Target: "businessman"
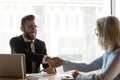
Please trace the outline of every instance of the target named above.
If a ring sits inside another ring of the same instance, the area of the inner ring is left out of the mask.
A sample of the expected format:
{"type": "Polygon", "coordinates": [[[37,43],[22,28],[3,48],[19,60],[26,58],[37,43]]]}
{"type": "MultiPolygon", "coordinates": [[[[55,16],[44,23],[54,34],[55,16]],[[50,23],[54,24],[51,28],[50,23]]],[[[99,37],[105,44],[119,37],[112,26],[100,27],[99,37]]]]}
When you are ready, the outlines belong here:
{"type": "Polygon", "coordinates": [[[23,33],[22,35],[14,37],[10,40],[11,53],[16,54],[25,54],[26,58],[26,72],[29,73],[36,73],[40,72],[40,65],[41,63],[44,67],[45,68],[49,66],[48,74],[49,73],[55,73],[55,72],[54,68],[53,68],[48,65],[44,64],[44,63],[48,62],[46,63],[50,63],[52,64],[53,62],[51,58],[47,56],[46,45],[45,47],[45,42],[40,40],[36,38],[37,31],[37,27],[35,23],[35,16],[33,15],[28,15],[24,16],[21,20],[21,26],[20,28],[23,33]]]}

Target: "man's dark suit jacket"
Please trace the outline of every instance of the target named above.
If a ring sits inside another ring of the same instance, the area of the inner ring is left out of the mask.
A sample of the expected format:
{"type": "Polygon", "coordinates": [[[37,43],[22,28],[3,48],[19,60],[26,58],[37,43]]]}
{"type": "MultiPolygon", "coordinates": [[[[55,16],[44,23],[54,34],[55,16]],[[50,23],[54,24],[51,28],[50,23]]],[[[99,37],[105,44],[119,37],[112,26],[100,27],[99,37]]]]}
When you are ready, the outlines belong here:
{"type": "Polygon", "coordinates": [[[46,55],[47,55],[46,50],[45,43],[43,41],[36,39],[34,40],[35,52],[36,53],[32,53],[32,51],[28,50],[25,42],[22,35],[19,36],[15,37],[13,37],[10,41],[11,53],[15,53],[19,54],[20,53],[24,53],[26,57],[26,72],[28,73],[32,73],[32,62],[35,62],[36,67],[35,71],[36,69],[36,73],[38,73],[40,68],[39,69],[41,62],[42,64],[42,60],[45,54],[46,55]]]}

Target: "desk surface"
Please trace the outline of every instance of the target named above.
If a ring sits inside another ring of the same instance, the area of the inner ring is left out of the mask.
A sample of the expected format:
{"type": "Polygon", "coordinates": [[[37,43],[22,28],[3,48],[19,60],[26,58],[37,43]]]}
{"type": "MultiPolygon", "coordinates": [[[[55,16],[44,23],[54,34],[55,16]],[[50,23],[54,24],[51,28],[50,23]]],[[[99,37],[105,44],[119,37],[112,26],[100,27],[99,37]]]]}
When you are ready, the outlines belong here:
{"type": "MultiPolygon", "coordinates": [[[[67,74],[55,74],[57,75],[53,75],[48,77],[28,77],[24,80],[61,80],[61,77],[64,76],[71,76],[67,74]]],[[[25,79],[12,78],[0,78],[0,80],[23,80],[25,79]]]]}

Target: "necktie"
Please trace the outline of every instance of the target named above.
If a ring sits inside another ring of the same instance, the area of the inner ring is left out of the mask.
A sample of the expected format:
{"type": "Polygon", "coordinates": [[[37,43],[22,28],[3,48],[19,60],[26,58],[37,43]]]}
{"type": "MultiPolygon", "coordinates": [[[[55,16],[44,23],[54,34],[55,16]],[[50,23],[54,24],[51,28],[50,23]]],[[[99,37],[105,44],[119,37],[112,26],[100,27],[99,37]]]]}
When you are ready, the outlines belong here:
{"type": "Polygon", "coordinates": [[[26,47],[27,45],[28,50],[32,51],[31,47],[31,43],[34,43],[32,41],[30,42],[26,42],[26,47]]]}
{"type": "MultiPolygon", "coordinates": [[[[29,51],[34,53],[34,51],[32,51],[31,44],[34,42],[32,41],[30,42],[26,42],[26,45],[29,51]]],[[[32,62],[32,73],[35,73],[36,71],[36,63],[34,62],[32,62]]]]}

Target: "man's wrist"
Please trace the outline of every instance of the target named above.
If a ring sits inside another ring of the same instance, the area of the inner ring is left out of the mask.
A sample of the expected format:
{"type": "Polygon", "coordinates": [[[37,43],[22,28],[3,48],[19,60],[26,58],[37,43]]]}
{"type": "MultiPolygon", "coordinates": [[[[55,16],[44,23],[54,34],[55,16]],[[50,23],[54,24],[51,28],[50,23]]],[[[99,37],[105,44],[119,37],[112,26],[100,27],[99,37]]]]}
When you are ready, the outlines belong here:
{"type": "Polygon", "coordinates": [[[47,57],[49,56],[45,55],[44,56],[42,62],[43,63],[47,63],[46,60],[47,62],[47,57]]]}

